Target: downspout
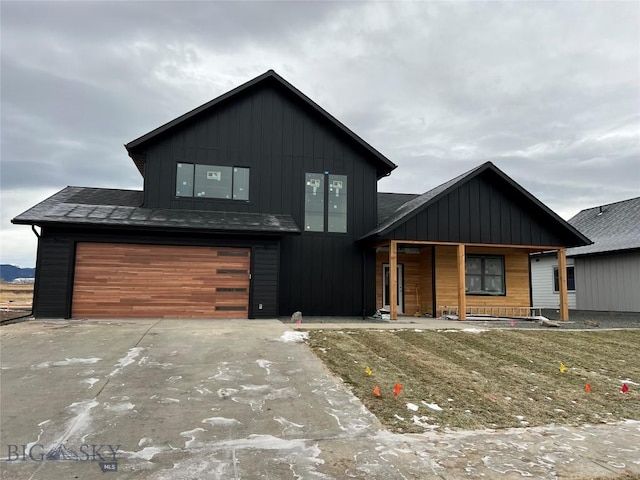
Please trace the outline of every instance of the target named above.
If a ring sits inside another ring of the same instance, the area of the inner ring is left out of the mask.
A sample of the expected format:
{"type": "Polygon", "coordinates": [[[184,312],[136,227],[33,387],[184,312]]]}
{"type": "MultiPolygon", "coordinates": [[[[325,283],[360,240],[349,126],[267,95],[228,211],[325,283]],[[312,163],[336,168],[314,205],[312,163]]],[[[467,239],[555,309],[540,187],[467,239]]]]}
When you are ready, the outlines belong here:
{"type": "MultiPolygon", "coordinates": [[[[7,325],[15,323],[19,323],[25,319],[33,316],[33,306],[35,302],[35,281],[34,284],[34,298],[32,298],[32,306],[30,312],[27,314],[9,319],[0,321],[0,325],[7,325]]],[[[35,225],[31,224],[31,229],[37,238],[39,243],[40,235],[35,228],[35,225]]],[[[38,263],[38,259],[36,259],[36,267],[38,263]]],[[[36,276],[37,274],[37,268],[36,270],[36,276]]]]}

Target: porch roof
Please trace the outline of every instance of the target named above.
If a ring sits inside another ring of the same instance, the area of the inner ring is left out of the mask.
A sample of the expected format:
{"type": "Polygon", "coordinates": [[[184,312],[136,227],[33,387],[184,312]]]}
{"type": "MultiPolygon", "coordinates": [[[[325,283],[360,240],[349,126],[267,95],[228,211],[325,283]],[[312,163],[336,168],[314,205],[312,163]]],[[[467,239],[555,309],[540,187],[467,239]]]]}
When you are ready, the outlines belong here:
{"type": "Polygon", "coordinates": [[[404,203],[372,230],[359,240],[372,241],[383,239],[410,240],[495,244],[544,245],[563,247],[590,245],[591,241],[490,162],[486,162],[404,203]]]}

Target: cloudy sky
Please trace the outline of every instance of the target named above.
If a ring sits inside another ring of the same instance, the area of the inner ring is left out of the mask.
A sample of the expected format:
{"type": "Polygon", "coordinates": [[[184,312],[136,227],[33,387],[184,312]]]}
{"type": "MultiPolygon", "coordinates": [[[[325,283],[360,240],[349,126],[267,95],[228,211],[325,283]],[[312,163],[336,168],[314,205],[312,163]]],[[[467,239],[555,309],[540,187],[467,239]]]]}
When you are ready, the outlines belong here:
{"type": "Polygon", "coordinates": [[[66,2],[1,1],[1,263],[34,266],[37,241],[28,226],[11,226],[10,219],[67,185],[142,189],[142,179],[122,145],[270,69],[275,70],[399,166],[379,187],[380,191],[421,193],[489,159],[564,218],[569,218],[583,208],[640,196],[640,2],[379,2],[66,2]]]}

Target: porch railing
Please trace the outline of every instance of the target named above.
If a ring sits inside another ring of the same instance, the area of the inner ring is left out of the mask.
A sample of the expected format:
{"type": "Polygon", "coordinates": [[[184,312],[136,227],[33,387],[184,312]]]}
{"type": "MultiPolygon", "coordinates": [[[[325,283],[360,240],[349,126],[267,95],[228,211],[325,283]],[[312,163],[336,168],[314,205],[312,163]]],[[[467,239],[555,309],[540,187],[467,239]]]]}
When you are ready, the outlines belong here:
{"type": "MultiPolygon", "coordinates": [[[[465,310],[466,312],[466,316],[478,317],[519,318],[530,318],[542,316],[542,308],[538,307],[485,306],[475,307],[471,307],[467,306],[465,310]]],[[[458,316],[459,312],[458,306],[440,306],[437,311],[441,312],[441,316],[452,315],[458,316]]]]}

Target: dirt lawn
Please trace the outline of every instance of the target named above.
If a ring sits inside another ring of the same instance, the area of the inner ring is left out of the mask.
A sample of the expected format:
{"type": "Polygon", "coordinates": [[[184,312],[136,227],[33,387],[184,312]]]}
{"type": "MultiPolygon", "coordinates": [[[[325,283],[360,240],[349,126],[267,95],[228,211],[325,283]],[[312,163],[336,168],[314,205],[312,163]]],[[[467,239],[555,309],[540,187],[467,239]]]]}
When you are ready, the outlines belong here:
{"type": "Polygon", "coordinates": [[[640,331],[549,331],[501,330],[481,331],[471,329],[459,331],[372,330],[310,331],[309,345],[333,372],[343,378],[365,405],[390,429],[397,432],[420,432],[448,427],[470,429],[520,427],[554,424],[566,425],[607,423],[627,419],[640,420],[640,331]],[[396,381],[404,388],[396,398],[393,394],[396,381]],[[629,392],[621,393],[623,382],[629,386],[629,392]],[[380,389],[380,397],[373,394],[376,386],[380,389]],[[587,384],[591,386],[590,392],[584,391],[587,384]],[[561,372],[561,363],[567,368],[561,372]]]}

